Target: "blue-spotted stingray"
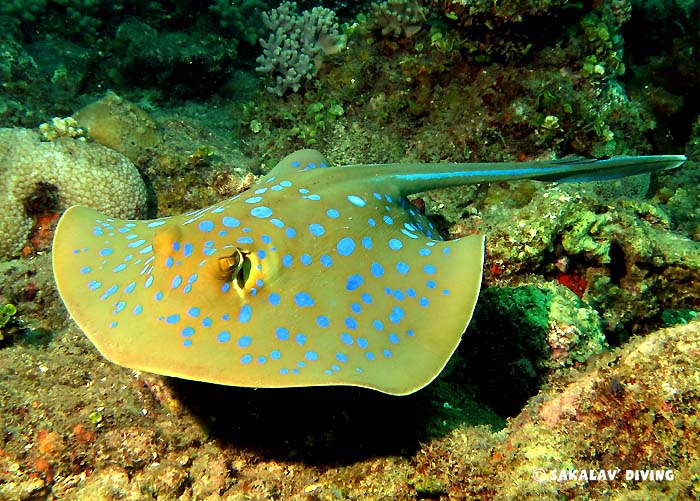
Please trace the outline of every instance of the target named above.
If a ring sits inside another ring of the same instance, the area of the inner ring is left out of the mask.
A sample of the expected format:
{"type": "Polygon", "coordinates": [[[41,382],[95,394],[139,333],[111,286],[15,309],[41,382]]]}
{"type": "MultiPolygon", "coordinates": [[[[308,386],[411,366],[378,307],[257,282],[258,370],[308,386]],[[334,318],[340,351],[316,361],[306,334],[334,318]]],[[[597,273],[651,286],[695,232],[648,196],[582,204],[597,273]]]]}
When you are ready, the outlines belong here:
{"type": "Polygon", "coordinates": [[[107,359],[127,367],[181,378],[246,387],[287,387],[329,385],[354,385],[396,395],[412,394],[432,381],[444,368],[469,323],[481,286],[485,239],[479,235],[444,242],[429,220],[405,199],[406,195],[441,187],[524,178],[546,181],[573,181],[605,179],[677,167],[686,159],[682,156],[621,157],[603,160],[576,159],[518,163],[408,164],[331,166],[317,150],[301,150],[286,157],[250,190],[206,208],[180,215],[144,221],[114,219],[86,207],[70,207],[60,219],[53,245],[53,267],[58,290],[72,318],[107,359]]]}

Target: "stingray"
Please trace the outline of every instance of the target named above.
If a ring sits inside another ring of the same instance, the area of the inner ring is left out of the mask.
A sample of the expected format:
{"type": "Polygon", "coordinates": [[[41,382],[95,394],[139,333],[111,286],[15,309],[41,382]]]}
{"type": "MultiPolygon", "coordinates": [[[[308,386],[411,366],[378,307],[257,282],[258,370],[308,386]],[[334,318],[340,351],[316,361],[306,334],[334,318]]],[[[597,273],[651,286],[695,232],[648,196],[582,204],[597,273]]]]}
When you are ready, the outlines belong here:
{"type": "Polygon", "coordinates": [[[405,198],[409,194],[450,186],[526,178],[544,181],[578,181],[607,179],[677,167],[685,161],[685,156],[617,157],[603,160],[577,159],[514,163],[404,164],[332,166],[315,150],[300,150],[286,157],[250,190],[203,209],[176,216],[143,221],[114,219],[87,207],[73,206],[62,215],[53,240],[53,270],[60,295],[73,319],[106,359],[129,368],[193,380],[247,387],[281,387],[353,385],[396,395],[412,394],[432,381],[442,370],[460,342],[472,315],[481,285],[485,238],[480,234],[445,242],[430,221],[405,198]]]}

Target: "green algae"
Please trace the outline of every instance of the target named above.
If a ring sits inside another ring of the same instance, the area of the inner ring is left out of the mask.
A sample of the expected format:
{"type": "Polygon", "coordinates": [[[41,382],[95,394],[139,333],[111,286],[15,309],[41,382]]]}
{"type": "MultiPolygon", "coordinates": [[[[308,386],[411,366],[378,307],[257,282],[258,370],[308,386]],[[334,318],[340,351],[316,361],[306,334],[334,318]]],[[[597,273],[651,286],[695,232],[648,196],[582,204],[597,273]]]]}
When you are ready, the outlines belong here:
{"type": "Polygon", "coordinates": [[[477,396],[500,414],[512,415],[518,412],[527,399],[536,394],[546,377],[554,369],[576,366],[584,363],[590,358],[603,352],[607,347],[597,313],[564,286],[551,284],[527,285],[511,288],[490,287],[483,290],[476,308],[469,334],[468,341],[460,352],[468,368],[468,377],[479,389],[477,396]]]}
{"type": "Polygon", "coordinates": [[[10,322],[17,313],[17,309],[12,303],[6,303],[0,310],[0,341],[4,338],[3,332],[3,328],[10,322]]]}
{"type": "Polygon", "coordinates": [[[685,324],[697,318],[698,314],[696,310],[686,308],[684,309],[666,309],[661,312],[661,320],[664,327],[669,327],[680,324],[685,324]]]}

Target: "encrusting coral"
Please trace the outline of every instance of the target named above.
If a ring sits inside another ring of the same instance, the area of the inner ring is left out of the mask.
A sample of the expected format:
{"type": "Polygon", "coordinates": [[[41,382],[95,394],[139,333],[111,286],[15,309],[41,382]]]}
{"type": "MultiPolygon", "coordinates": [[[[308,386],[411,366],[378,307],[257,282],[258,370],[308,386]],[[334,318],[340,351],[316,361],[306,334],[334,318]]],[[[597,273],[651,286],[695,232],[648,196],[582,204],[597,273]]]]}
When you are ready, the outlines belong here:
{"type": "Polygon", "coordinates": [[[103,98],[87,105],[75,113],[72,117],[80,127],[87,129],[91,139],[126,156],[134,162],[145,149],[157,145],[161,139],[160,131],[155,123],[146,112],[134,104],[123,99],[113,92],[108,92],[103,98]]]}
{"type": "Polygon", "coordinates": [[[50,190],[53,186],[57,191],[59,208],[64,209],[73,204],[87,205],[114,217],[127,218],[144,216],[147,189],[137,169],[125,156],[101,145],[67,137],[61,137],[54,141],[42,141],[39,133],[35,130],[19,128],[2,128],[0,132],[0,157],[4,159],[0,181],[0,259],[8,259],[18,254],[26,242],[32,223],[25,206],[32,196],[41,196],[40,190],[50,190]]]}

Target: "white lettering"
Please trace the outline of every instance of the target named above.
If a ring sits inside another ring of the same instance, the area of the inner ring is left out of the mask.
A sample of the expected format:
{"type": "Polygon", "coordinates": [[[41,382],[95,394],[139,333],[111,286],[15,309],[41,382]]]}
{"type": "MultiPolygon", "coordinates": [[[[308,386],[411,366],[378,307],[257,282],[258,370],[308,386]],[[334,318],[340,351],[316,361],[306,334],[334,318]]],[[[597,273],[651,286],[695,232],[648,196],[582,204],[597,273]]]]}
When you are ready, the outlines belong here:
{"type": "MultiPolygon", "coordinates": [[[[538,469],[533,470],[533,480],[540,482],[548,480],[559,482],[575,482],[582,483],[598,481],[600,482],[609,481],[614,481],[622,470],[617,469],[584,469],[584,470],[572,469],[550,470],[538,469]]],[[[629,469],[624,471],[624,479],[628,481],[645,482],[674,481],[674,471],[670,469],[629,469]]]]}
{"type": "Polygon", "coordinates": [[[625,470],[625,479],[629,481],[672,481],[674,478],[674,471],[669,469],[663,470],[658,470],[647,469],[643,470],[625,470]]]}
{"type": "Polygon", "coordinates": [[[605,469],[597,470],[592,469],[586,470],[568,469],[566,470],[551,470],[548,476],[550,480],[560,482],[573,481],[578,482],[601,481],[607,481],[614,480],[621,470],[620,469],[604,470],[605,469]]]}

